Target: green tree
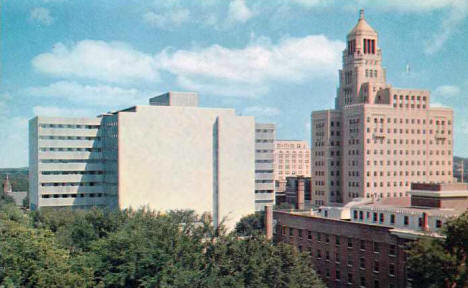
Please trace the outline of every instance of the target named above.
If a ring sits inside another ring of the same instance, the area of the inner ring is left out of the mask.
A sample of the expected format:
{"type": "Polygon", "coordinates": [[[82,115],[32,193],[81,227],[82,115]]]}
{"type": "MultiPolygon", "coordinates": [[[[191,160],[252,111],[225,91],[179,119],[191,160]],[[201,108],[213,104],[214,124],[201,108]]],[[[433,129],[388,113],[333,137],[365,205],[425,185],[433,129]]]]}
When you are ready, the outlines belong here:
{"type": "Polygon", "coordinates": [[[443,238],[423,238],[413,243],[410,247],[408,261],[409,276],[413,279],[413,287],[468,287],[468,272],[467,268],[468,262],[467,258],[468,240],[468,212],[464,212],[460,217],[451,220],[446,223],[443,228],[442,233],[443,238]]]}
{"type": "Polygon", "coordinates": [[[50,231],[28,227],[24,223],[13,220],[16,217],[12,217],[2,208],[0,215],[0,253],[0,286],[11,287],[90,287],[94,286],[92,268],[84,266],[80,258],[72,259],[67,251],[57,247],[54,236],[50,231]]]}
{"type": "Polygon", "coordinates": [[[251,236],[258,233],[263,233],[265,228],[265,224],[264,226],[265,220],[265,213],[263,212],[256,212],[256,213],[242,217],[238,223],[236,225],[235,230],[238,235],[243,236],[251,236]]]}

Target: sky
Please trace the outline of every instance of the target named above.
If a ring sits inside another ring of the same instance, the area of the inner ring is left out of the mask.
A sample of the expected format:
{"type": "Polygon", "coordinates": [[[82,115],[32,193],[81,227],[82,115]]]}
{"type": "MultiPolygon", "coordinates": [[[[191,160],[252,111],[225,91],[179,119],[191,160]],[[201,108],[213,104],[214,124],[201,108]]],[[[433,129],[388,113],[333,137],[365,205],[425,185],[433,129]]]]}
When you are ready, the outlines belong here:
{"type": "Polygon", "coordinates": [[[91,117],[101,113],[148,102],[148,98],[167,91],[194,91],[199,93],[201,107],[235,108],[238,114],[255,116],[257,122],[272,122],[277,124],[277,139],[310,139],[310,111],[333,108],[338,82],[338,72],[347,34],[357,22],[360,8],[365,9],[366,20],[379,34],[379,43],[383,56],[383,65],[387,70],[387,81],[395,87],[430,89],[432,106],[450,106],[455,112],[454,147],[455,155],[468,157],[468,112],[465,108],[468,88],[468,0],[271,0],[267,1],[229,0],[148,0],[0,0],[0,142],[0,168],[28,166],[28,120],[36,115],[51,116],[91,117]]]}

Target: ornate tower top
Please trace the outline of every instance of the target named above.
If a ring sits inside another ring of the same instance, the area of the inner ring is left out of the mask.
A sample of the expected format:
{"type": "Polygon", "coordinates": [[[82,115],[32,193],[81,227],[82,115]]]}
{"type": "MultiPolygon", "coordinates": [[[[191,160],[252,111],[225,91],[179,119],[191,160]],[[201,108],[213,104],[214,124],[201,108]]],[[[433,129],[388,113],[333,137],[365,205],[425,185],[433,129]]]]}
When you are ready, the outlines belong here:
{"type": "Polygon", "coordinates": [[[357,35],[368,35],[377,36],[377,34],[373,28],[368,24],[364,17],[364,10],[362,9],[361,8],[359,17],[358,22],[355,26],[348,34],[348,39],[353,38],[357,35]]]}
{"type": "Polygon", "coordinates": [[[11,183],[10,183],[8,174],[7,173],[6,178],[3,184],[3,192],[4,194],[11,193],[12,193],[12,188],[11,183]]]}

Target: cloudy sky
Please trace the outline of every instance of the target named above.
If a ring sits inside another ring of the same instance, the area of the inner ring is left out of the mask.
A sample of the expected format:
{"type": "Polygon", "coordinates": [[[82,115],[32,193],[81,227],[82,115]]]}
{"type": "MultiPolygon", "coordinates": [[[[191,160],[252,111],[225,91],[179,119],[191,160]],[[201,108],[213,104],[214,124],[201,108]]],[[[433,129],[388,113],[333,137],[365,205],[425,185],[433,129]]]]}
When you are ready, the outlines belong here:
{"type": "Polygon", "coordinates": [[[260,122],[276,122],[278,138],[310,140],[309,118],[312,110],[332,108],[336,94],[337,76],[346,35],[357,22],[359,8],[365,8],[367,20],[379,33],[388,80],[394,87],[431,89],[433,105],[453,106],[455,112],[455,154],[468,157],[468,112],[465,108],[468,88],[468,0],[391,0],[387,1],[361,0],[277,0],[261,1],[239,0],[171,0],[160,1],[150,0],[18,0],[12,1],[0,0],[1,15],[0,134],[0,167],[27,167],[27,122],[36,115],[77,116],[94,116],[100,113],[137,104],[146,104],[148,98],[169,90],[178,91],[199,91],[201,105],[209,107],[234,107],[241,115],[255,115],[260,122]]]}

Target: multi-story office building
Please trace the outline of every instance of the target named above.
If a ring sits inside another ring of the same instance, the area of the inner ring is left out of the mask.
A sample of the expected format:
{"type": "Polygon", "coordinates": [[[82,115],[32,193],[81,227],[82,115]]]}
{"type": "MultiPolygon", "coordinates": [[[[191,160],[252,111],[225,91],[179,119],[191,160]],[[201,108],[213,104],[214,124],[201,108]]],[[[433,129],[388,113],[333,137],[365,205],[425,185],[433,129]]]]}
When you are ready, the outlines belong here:
{"type": "Polygon", "coordinates": [[[274,179],[277,181],[285,181],[287,176],[299,176],[310,177],[310,150],[307,141],[299,140],[275,140],[274,159],[274,179]]]}
{"type": "Polygon", "coordinates": [[[122,208],[138,208],[143,206],[162,211],[174,209],[191,209],[201,214],[207,212],[213,216],[215,226],[224,219],[226,226],[231,229],[242,216],[255,212],[255,150],[255,122],[253,117],[236,115],[234,109],[197,108],[198,98],[196,93],[170,93],[150,99],[151,106],[135,106],[127,109],[102,115],[97,118],[61,118],[35,117],[30,122],[30,196],[32,209],[47,207],[85,207],[98,205],[122,208]]]}
{"type": "Polygon", "coordinates": [[[274,169],[275,191],[277,199],[285,199],[286,193],[287,177],[294,177],[299,176],[310,177],[310,150],[307,141],[299,140],[275,140],[274,159],[274,169]]]}
{"type": "Polygon", "coordinates": [[[255,147],[255,205],[256,211],[263,211],[265,206],[275,204],[275,191],[274,174],[274,158],[273,153],[276,134],[275,124],[269,123],[255,123],[255,136],[256,140],[255,147]]]}
{"type": "Polygon", "coordinates": [[[274,211],[274,220],[266,223],[277,223],[273,230],[275,240],[293,245],[301,251],[310,253],[319,276],[330,287],[411,287],[412,280],[408,278],[406,260],[407,243],[423,237],[441,237],[440,230],[446,221],[463,213],[468,207],[468,184],[453,183],[449,184],[413,184],[409,193],[411,197],[374,199],[360,198],[341,206],[322,207],[317,211],[274,211]]]}
{"type": "Polygon", "coordinates": [[[386,74],[382,64],[382,52],[378,45],[378,34],[365,20],[362,10],[358,22],[347,36],[347,46],[343,53],[343,67],[339,72],[339,83],[334,110],[316,111],[312,113],[311,121],[312,137],[312,196],[315,205],[322,205],[332,202],[341,202],[346,203],[357,197],[374,198],[403,197],[412,182],[432,182],[449,183],[453,181],[452,169],[452,151],[453,111],[448,108],[430,107],[430,93],[426,90],[394,88],[386,82],[386,74]]]}

